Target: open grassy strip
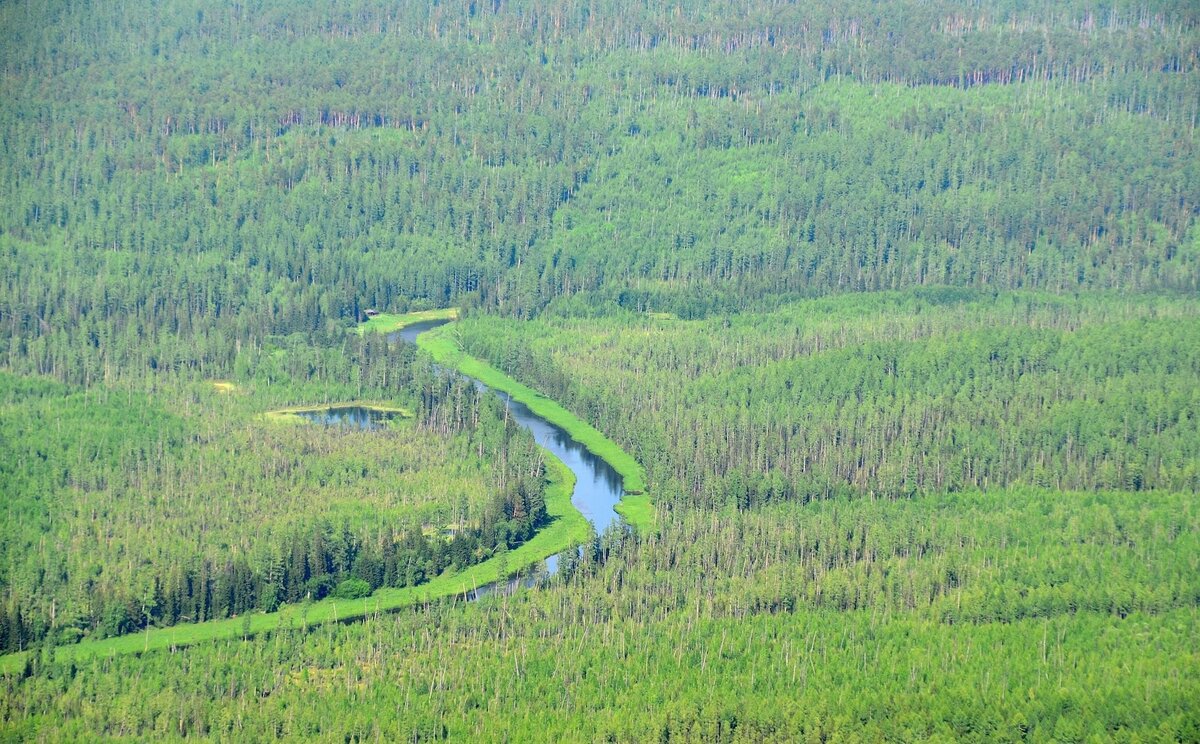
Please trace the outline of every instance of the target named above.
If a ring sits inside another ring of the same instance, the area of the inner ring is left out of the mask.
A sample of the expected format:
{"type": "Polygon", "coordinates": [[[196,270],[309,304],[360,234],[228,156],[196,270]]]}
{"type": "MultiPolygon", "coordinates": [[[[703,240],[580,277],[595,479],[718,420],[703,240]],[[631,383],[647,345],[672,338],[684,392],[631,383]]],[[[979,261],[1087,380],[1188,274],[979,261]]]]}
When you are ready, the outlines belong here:
{"type": "Polygon", "coordinates": [[[360,335],[367,332],[390,333],[400,330],[410,325],[420,322],[436,320],[454,320],[458,318],[458,308],[452,307],[399,314],[387,313],[381,313],[360,324],[356,330],[360,335]]]}
{"type": "Polygon", "coordinates": [[[620,514],[625,521],[637,529],[642,530],[653,528],[656,522],[656,514],[648,493],[632,494],[627,491],[613,509],[620,514]]]}
{"type": "Polygon", "coordinates": [[[506,375],[489,364],[464,352],[454,338],[451,325],[421,334],[418,338],[418,346],[431,354],[438,363],[455,369],[464,374],[479,380],[491,388],[503,391],[544,419],[560,427],[594,454],[607,462],[622,476],[625,495],[615,509],[636,529],[652,528],[654,521],[653,508],[644,493],[646,489],[645,470],[635,459],[598,430],[546,396],[506,375]]]}
{"type": "MultiPolygon", "coordinates": [[[[475,588],[512,576],[546,558],[588,540],[592,534],[591,525],[571,503],[575,480],[574,474],[559,460],[545,451],[548,483],[545,493],[546,509],[551,521],[532,538],[504,555],[498,555],[461,571],[444,573],[421,585],[401,588],[382,588],[362,600],[325,599],[321,601],[283,607],[277,612],[252,614],[212,621],[184,624],[55,648],[56,657],[62,660],[170,649],[210,641],[236,639],[284,628],[303,628],[309,625],[349,620],[452,596],[463,595],[475,588]]],[[[13,674],[21,670],[30,651],[0,656],[0,674],[13,674]]]]}

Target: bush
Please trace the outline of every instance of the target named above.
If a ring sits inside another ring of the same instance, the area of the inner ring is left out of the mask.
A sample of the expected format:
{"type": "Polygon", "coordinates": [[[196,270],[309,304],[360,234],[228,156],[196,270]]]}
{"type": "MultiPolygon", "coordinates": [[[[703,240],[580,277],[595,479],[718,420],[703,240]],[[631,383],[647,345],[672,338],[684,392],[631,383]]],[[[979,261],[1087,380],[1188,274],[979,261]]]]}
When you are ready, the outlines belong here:
{"type": "Polygon", "coordinates": [[[314,600],[320,600],[330,595],[335,589],[333,577],[324,574],[323,576],[310,578],[305,584],[304,592],[314,600]]]}
{"type": "Polygon", "coordinates": [[[339,583],[333,594],[334,597],[341,599],[357,599],[369,596],[372,592],[370,584],[362,579],[355,578],[351,578],[339,583]]]}
{"type": "Polygon", "coordinates": [[[135,629],[135,625],[129,616],[128,609],[122,602],[111,602],[105,610],[100,626],[100,637],[111,637],[128,633],[135,629]]]}

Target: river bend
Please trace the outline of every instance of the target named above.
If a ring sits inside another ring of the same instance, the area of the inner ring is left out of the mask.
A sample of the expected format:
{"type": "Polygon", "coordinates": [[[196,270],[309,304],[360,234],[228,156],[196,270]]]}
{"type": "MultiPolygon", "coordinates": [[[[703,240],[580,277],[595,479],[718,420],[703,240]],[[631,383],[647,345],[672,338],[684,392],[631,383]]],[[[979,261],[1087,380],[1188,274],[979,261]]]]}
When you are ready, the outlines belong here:
{"type": "MultiPolygon", "coordinates": [[[[595,455],[561,428],[530,411],[528,407],[501,391],[491,390],[503,400],[508,410],[517,422],[531,433],[537,443],[562,461],[573,473],[576,479],[571,502],[592,524],[597,534],[601,534],[612,524],[620,519],[614,508],[623,496],[623,479],[607,462],[595,455]]],[[[398,340],[414,344],[420,334],[450,322],[446,320],[430,320],[412,324],[387,336],[392,343],[398,340]]],[[[557,567],[556,556],[547,560],[545,570],[552,575],[557,567]]],[[[465,375],[480,389],[491,389],[478,380],[465,375]]],[[[491,587],[481,587],[476,594],[482,596],[490,591],[491,587]]]]}

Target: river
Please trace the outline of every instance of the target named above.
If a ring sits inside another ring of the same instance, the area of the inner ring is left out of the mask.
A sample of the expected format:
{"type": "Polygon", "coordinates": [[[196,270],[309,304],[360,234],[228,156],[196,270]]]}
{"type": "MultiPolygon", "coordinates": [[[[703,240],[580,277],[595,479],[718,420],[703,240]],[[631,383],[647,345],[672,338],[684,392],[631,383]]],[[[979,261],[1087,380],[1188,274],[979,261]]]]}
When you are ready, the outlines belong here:
{"type": "MultiPolygon", "coordinates": [[[[536,442],[564,462],[577,478],[572,502],[593,525],[598,535],[619,518],[614,508],[623,495],[622,478],[607,462],[593,454],[559,427],[534,414],[522,403],[513,400],[503,391],[492,391],[503,400],[514,419],[532,434],[536,442]]],[[[403,340],[414,344],[417,336],[450,321],[436,320],[417,323],[388,335],[389,341],[403,340]]],[[[479,389],[487,389],[484,384],[470,377],[479,389]]]]}
{"type": "MultiPolygon", "coordinates": [[[[522,403],[513,400],[505,392],[493,390],[504,402],[513,418],[531,433],[537,443],[562,461],[575,475],[576,481],[571,502],[592,524],[597,534],[603,533],[610,525],[619,520],[615,507],[623,495],[623,479],[607,462],[593,454],[563,430],[532,412],[522,403]]],[[[451,322],[446,320],[434,320],[415,323],[388,335],[389,342],[401,340],[412,344],[421,333],[451,322]]],[[[557,555],[547,560],[545,566],[534,570],[530,576],[520,581],[509,582],[509,588],[536,583],[540,575],[553,574],[557,569],[557,555]]],[[[482,596],[495,590],[495,587],[480,587],[474,595],[482,596]]],[[[490,389],[478,380],[469,377],[479,389],[490,389]]]]}
{"type": "MultiPolygon", "coordinates": [[[[571,502],[600,534],[619,518],[615,507],[624,493],[622,477],[608,463],[596,456],[561,428],[535,414],[523,403],[514,400],[504,391],[492,390],[505,404],[513,418],[531,434],[536,442],[564,463],[575,475],[575,491],[571,493],[571,502]]],[[[336,410],[314,413],[312,420],[327,424],[360,425],[360,429],[378,427],[380,421],[365,410],[353,419],[336,410]]],[[[532,586],[558,570],[558,556],[552,556],[528,572],[505,583],[505,588],[510,590],[520,586],[532,586]]],[[[425,332],[446,324],[451,320],[422,320],[388,335],[388,342],[416,343],[416,338],[425,332]]],[[[496,583],[468,592],[468,599],[477,599],[496,590],[496,583]]],[[[481,390],[491,390],[477,379],[464,375],[481,390]]]]}

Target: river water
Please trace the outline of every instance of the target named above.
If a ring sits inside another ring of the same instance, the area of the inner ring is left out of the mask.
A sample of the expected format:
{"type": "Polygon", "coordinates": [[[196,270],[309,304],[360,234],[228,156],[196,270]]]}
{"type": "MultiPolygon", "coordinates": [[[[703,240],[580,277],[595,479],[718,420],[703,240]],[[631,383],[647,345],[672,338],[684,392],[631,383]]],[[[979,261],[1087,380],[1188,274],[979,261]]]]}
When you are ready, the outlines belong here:
{"type": "MultiPolygon", "coordinates": [[[[614,508],[623,494],[622,478],[606,461],[594,455],[562,429],[535,414],[526,406],[500,391],[493,391],[503,400],[514,419],[532,434],[536,442],[564,462],[577,478],[572,502],[593,525],[598,535],[619,518],[614,508]]],[[[388,335],[389,341],[402,340],[413,344],[419,334],[450,322],[443,320],[419,322],[388,335]]],[[[473,380],[481,390],[487,387],[477,380],[473,380]]]]}
{"type": "MultiPolygon", "coordinates": [[[[620,518],[614,509],[623,494],[622,478],[606,461],[594,455],[562,429],[530,411],[528,407],[500,391],[492,391],[503,400],[514,419],[531,433],[537,443],[562,461],[575,474],[576,482],[571,502],[592,524],[598,535],[620,518]]],[[[450,322],[445,320],[422,321],[388,335],[388,340],[415,343],[417,335],[450,322]]],[[[509,582],[508,588],[536,583],[542,575],[553,574],[557,568],[557,555],[547,560],[545,566],[535,568],[531,575],[509,582]]],[[[479,587],[469,598],[473,599],[495,591],[495,586],[479,587]]],[[[479,389],[489,389],[479,381],[469,377],[479,389]]]]}

